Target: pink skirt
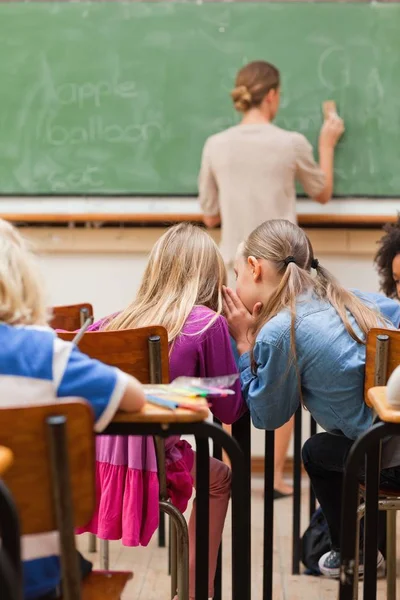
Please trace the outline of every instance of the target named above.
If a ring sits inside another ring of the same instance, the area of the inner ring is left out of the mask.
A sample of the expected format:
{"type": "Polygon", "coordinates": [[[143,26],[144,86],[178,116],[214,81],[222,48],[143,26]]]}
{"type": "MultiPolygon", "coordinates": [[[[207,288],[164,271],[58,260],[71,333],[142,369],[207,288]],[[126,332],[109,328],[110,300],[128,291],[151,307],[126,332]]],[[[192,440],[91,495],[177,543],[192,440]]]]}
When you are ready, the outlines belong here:
{"type": "MultiPolygon", "coordinates": [[[[78,529],[77,533],[91,532],[101,539],[110,540],[122,540],[122,544],[126,546],[147,546],[159,524],[159,492],[158,475],[156,471],[133,468],[123,465],[96,461],[97,508],[91,520],[85,527],[78,529]]],[[[193,480],[191,475],[194,459],[194,454],[190,445],[185,441],[179,440],[173,447],[166,451],[166,464],[167,486],[170,498],[173,503],[181,512],[185,511],[193,489],[193,480]]]]}

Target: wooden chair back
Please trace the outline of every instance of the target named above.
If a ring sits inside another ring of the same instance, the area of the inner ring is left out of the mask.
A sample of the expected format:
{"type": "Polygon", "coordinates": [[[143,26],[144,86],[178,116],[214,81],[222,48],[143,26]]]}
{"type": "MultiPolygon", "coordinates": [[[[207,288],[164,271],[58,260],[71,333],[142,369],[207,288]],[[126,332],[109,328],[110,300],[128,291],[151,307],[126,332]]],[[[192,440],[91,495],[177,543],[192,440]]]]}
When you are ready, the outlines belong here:
{"type": "MultiPolygon", "coordinates": [[[[169,383],[169,355],[168,336],[165,328],[158,326],[149,326],[151,327],[114,331],[88,332],[84,334],[79,343],[80,350],[89,356],[110,365],[114,366],[135,377],[143,384],[152,384],[169,383]]],[[[154,439],[157,458],[158,472],[160,491],[160,498],[166,498],[168,494],[165,467],[165,445],[163,439],[155,437],[154,439]]],[[[59,337],[71,342],[75,336],[71,333],[59,332],[59,337]]]]}
{"type": "Polygon", "coordinates": [[[8,469],[10,467],[14,460],[12,451],[8,448],[3,446],[0,446],[0,477],[4,477],[3,476],[8,469]]]}
{"type": "Polygon", "coordinates": [[[2,478],[13,462],[13,455],[10,449],[0,445],[0,557],[0,587],[2,600],[22,600],[21,563],[19,526],[18,517],[14,501],[2,478]]]}
{"type": "Polygon", "coordinates": [[[56,306],[52,308],[52,314],[53,316],[50,325],[53,329],[61,329],[67,331],[75,331],[81,328],[88,318],[93,318],[93,308],[91,304],[87,303],[72,305],[64,306],[56,306]]]}
{"type": "Polygon", "coordinates": [[[365,397],[367,400],[367,393],[369,389],[375,386],[385,386],[391,374],[400,363],[400,330],[395,330],[379,328],[374,328],[369,331],[367,338],[365,380],[365,397]]]}
{"type": "MultiPolygon", "coordinates": [[[[80,350],[89,356],[110,365],[114,366],[135,377],[142,383],[169,383],[169,352],[167,331],[161,326],[151,326],[143,328],[112,331],[89,332],[84,334],[79,343],[80,350]]],[[[59,332],[59,337],[68,341],[73,341],[74,333],[59,332]]]]}
{"type": "MultiPolygon", "coordinates": [[[[3,480],[12,494],[19,514],[22,534],[37,534],[59,529],[60,523],[58,519],[54,492],[56,485],[54,474],[55,467],[61,470],[55,477],[64,477],[64,482],[71,491],[73,512],[73,527],[85,526],[92,516],[95,506],[95,455],[93,426],[94,417],[91,407],[84,401],[75,402],[58,402],[57,404],[0,409],[0,443],[8,447],[13,453],[14,461],[4,475],[3,480]],[[60,426],[64,421],[64,434],[60,426]],[[65,439],[65,447],[63,452],[63,435],[65,439]],[[59,438],[54,445],[54,436],[59,438]],[[58,449],[53,446],[61,444],[58,449]]],[[[68,492],[61,501],[68,503],[68,492]]]]}

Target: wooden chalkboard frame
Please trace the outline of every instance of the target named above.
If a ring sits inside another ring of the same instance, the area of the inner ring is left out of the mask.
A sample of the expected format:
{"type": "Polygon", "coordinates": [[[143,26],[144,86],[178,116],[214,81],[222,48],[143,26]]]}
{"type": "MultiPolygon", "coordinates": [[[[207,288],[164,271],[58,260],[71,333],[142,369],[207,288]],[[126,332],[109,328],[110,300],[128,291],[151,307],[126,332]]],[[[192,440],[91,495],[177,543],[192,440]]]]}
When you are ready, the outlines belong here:
{"type": "MultiPolygon", "coordinates": [[[[113,214],[85,213],[69,214],[45,213],[41,214],[5,213],[0,213],[0,217],[10,222],[35,224],[50,223],[62,224],[75,223],[85,223],[89,222],[106,224],[117,223],[134,224],[140,226],[145,224],[162,225],[188,221],[198,223],[202,222],[202,215],[174,214],[151,213],[145,214],[128,214],[122,217],[121,214],[113,214]]],[[[364,227],[368,228],[381,226],[387,223],[396,221],[396,216],[380,215],[362,215],[358,214],[342,215],[333,215],[310,214],[298,216],[299,225],[311,227],[364,227]]]]}

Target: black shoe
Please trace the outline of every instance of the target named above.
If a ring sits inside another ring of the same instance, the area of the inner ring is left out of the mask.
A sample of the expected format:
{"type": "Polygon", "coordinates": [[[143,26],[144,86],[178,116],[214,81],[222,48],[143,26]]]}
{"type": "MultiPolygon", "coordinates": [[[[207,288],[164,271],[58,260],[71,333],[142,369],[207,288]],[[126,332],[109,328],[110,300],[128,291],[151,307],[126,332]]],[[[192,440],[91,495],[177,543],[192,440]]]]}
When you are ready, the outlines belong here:
{"type": "Polygon", "coordinates": [[[293,494],[292,493],[286,494],[279,491],[275,489],[274,490],[274,500],[276,500],[286,498],[293,496],[293,494]]]}

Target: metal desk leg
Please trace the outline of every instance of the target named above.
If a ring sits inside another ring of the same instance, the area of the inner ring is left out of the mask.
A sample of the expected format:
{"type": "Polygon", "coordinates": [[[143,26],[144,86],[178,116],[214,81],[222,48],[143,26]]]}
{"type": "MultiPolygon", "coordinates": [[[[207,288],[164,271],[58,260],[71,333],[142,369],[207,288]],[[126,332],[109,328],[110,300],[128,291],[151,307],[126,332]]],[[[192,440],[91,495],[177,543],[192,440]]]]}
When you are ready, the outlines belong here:
{"type": "Polygon", "coordinates": [[[396,589],[397,585],[396,574],[397,561],[396,546],[397,542],[396,537],[397,537],[396,532],[397,510],[387,510],[387,531],[386,552],[387,562],[386,560],[387,572],[387,600],[396,600],[396,589]]]}
{"type": "Polygon", "coordinates": [[[263,600],[272,600],[273,580],[273,545],[274,523],[274,473],[275,431],[266,431],[265,436],[265,462],[264,485],[264,541],[263,558],[264,566],[263,589],[263,600]]]}
{"type": "MultiPolygon", "coordinates": [[[[309,517],[310,521],[316,509],[316,498],[311,484],[310,482],[309,495],[309,517]]],[[[316,435],[317,431],[317,424],[310,412],[310,437],[316,435]]]]}
{"type": "Polygon", "coordinates": [[[244,454],[235,439],[229,435],[221,428],[206,423],[202,425],[203,432],[220,445],[226,452],[230,460],[232,469],[232,600],[251,600],[251,562],[250,553],[243,550],[249,548],[250,532],[250,497],[243,483],[246,477],[246,470],[244,454]]]}
{"type": "MultiPolygon", "coordinates": [[[[251,430],[250,413],[245,413],[237,422],[232,425],[232,435],[237,442],[244,456],[245,464],[245,478],[242,483],[246,486],[246,491],[249,497],[251,497],[251,430]]],[[[250,515],[249,517],[249,524],[250,522],[250,515]]]]}
{"type": "Polygon", "coordinates": [[[196,559],[196,574],[195,578],[196,600],[208,600],[208,583],[209,567],[208,563],[209,549],[209,450],[208,439],[196,436],[196,537],[195,553],[196,559]]]}
{"type": "Polygon", "coordinates": [[[301,457],[302,431],[302,406],[299,406],[295,414],[294,439],[294,458],[293,481],[294,492],[293,495],[293,514],[292,537],[292,574],[300,574],[300,538],[301,516],[301,470],[302,466],[301,457]]]}
{"type": "Polygon", "coordinates": [[[245,490],[245,496],[248,500],[247,505],[247,510],[242,518],[245,519],[246,527],[248,529],[247,548],[243,547],[243,553],[249,557],[249,566],[251,563],[251,426],[250,413],[246,412],[236,423],[232,424],[232,434],[239,446],[244,456],[244,467],[245,471],[243,479],[241,483],[245,490]]]}
{"type": "MultiPolygon", "coordinates": [[[[376,600],[377,570],[378,520],[379,481],[380,477],[380,445],[373,444],[368,450],[366,456],[366,480],[365,503],[364,538],[364,585],[363,596],[364,600],[376,600]]],[[[354,577],[357,577],[357,572],[354,577]]]]}
{"type": "Polygon", "coordinates": [[[158,546],[163,548],[166,547],[166,536],[165,529],[166,531],[165,522],[165,513],[164,513],[160,511],[159,519],[158,536],[158,546]]]}
{"type": "MultiPolygon", "coordinates": [[[[218,553],[217,567],[214,582],[214,600],[222,600],[222,541],[218,553]]],[[[219,460],[223,460],[223,455],[221,447],[214,443],[213,444],[213,457],[219,460]]],[[[222,426],[221,422],[215,417],[213,419],[214,424],[222,426]]]]}

